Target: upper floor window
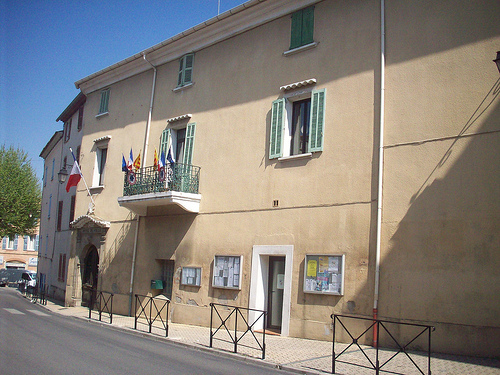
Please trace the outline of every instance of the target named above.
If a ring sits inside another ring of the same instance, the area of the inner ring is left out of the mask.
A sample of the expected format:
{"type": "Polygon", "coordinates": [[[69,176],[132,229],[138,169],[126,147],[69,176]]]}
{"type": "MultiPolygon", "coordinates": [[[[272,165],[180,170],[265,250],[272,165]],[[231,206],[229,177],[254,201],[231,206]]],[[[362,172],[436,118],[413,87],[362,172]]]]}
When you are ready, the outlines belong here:
{"type": "Polygon", "coordinates": [[[72,123],[72,119],[71,118],[65,122],[64,127],[64,142],[68,142],[70,138],[71,128],[72,123]]]}
{"type": "Polygon", "coordinates": [[[194,54],[192,53],[184,56],[179,60],[179,69],[177,87],[181,87],[192,83],[192,78],[194,59],[194,54]]]}
{"type": "Polygon", "coordinates": [[[100,147],[96,149],[96,156],[94,169],[93,184],[94,187],[100,186],[104,186],[104,175],[107,156],[107,145],[104,147],[100,147]]]}
{"type": "Polygon", "coordinates": [[[18,248],[19,239],[18,235],[15,235],[14,239],[13,248],[15,250],[19,249],[18,248]]]}
{"type": "Polygon", "coordinates": [[[279,99],[274,101],[272,106],[270,136],[269,159],[312,153],[323,150],[323,144],[325,100],[326,89],[314,90],[297,95],[279,99]]]}
{"type": "Polygon", "coordinates": [[[70,222],[74,221],[75,212],[75,208],[76,196],[74,195],[71,196],[70,209],[69,222],[72,223],[70,222]]]}
{"type": "Polygon", "coordinates": [[[298,11],[292,14],[291,30],[291,34],[290,49],[294,49],[314,42],[313,38],[314,30],[314,5],[309,7],[298,11]]]}
{"type": "Polygon", "coordinates": [[[177,163],[181,163],[187,165],[192,165],[192,160],[196,123],[190,123],[183,127],[177,127],[167,128],[163,131],[160,142],[160,156],[163,151],[166,158],[170,149],[172,159],[177,163]]]}
{"type": "Polygon", "coordinates": [[[14,239],[10,239],[12,238],[6,236],[6,237],[3,238],[2,245],[3,249],[7,249],[10,250],[14,249],[14,239]]]}
{"type": "Polygon", "coordinates": [[[79,108],[78,115],[78,119],[77,130],[80,132],[83,126],[83,113],[84,107],[83,105],[79,108]]]}
{"type": "Polygon", "coordinates": [[[101,95],[99,111],[98,115],[102,115],[103,114],[108,113],[109,105],[110,90],[109,88],[101,91],[101,95]]]}
{"type": "Polygon", "coordinates": [[[55,157],[52,162],[52,167],[51,178],[51,182],[54,178],[55,166],[55,157]]]}

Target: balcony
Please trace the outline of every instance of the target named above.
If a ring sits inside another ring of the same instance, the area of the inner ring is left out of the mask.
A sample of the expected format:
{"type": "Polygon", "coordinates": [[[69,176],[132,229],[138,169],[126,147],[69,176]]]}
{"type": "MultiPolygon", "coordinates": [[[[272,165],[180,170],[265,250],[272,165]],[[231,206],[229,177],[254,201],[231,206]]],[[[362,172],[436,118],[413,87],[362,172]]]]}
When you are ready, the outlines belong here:
{"type": "Polygon", "coordinates": [[[178,163],[167,164],[165,168],[159,171],[153,166],[145,167],[135,171],[124,173],[124,183],[123,196],[118,198],[119,205],[128,209],[142,216],[146,216],[149,209],[159,210],[159,212],[174,212],[180,210],[184,212],[198,213],[201,196],[198,191],[199,183],[200,167],[178,163]]]}

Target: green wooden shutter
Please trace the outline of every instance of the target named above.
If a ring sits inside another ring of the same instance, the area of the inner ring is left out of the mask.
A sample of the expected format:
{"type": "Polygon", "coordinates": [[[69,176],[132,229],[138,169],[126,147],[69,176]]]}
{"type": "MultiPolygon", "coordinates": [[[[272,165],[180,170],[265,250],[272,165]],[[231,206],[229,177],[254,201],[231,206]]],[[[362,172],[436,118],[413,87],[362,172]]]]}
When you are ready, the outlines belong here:
{"type": "Polygon", "coordinates": [[[310,120],[309,143],[308,141],[309,148],[309,152],[323,151],[324,120],[325,106],[325,102],[326,88],[321,90],[312,90],[311,107],[310,120]]]}
{"type": "Polygon", "coordinates": [[[191,83],[192,79],[192,75],[194,59],[194,54],[189,54],[185,56],[185,63],[184,72],[183,85],[185,85],[191,83]]]}
{"type": "Polygon", "coordinates": [[[185,147],[183,164],[187,165],[191,165],[192,161],[193,147],[194,147],[195,127],[196,123],[191,123],[187,125],[186,130],[185,147]]]}
{"type": "Polygon", "coordinates": [[[99,114],[105,113],[108,112],[109,98],[110,90],[108,89],[101,91],[101,99],[100,103],[99,114]]]}
{"type": "Polygon", "coordinates": [[[164,129],[161,135],[160,140],[159,153],[158,157],[161,158],[162,151],[165,155],[165,159],[166,158],[168,150],[168,145],[169,139],[171,135],[171,130],[167,128],[165,129],[164,129]]]}
{"type": "Polygon", "coordinates": [[[296,12],[292,14],[291,29],[291,36],[290,49],[293,49],[298,47],[301,46],[302,24],[302,10],[296,12]]]}
{"type": "Polygon", "coordinates": [[[303,10],[302,19],[302,26],[301,45],[305,45],[313,42],[314,24],[314,5],[303,10]]]}
{"type": "Polygon", "coordinates": [[[177,86],[182,86],[183,79],[184,63],[184,57],[182,57],[179,61],[179,65],[178,82],[177,86]]]}
{"type": "Polygon", "coordinates": [[[285,99],[284,98],[273,101],[272,108],[271,119],[270,136],[270,140],[269,159],[277,158],[282,156],[283,131],[285,111],[285,99]]]}

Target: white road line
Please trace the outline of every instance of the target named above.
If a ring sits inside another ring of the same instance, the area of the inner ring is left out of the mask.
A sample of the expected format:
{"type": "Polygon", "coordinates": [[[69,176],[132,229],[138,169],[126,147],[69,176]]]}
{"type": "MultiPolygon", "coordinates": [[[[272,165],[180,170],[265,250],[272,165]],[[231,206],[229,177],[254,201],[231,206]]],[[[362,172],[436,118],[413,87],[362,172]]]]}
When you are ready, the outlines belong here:
{"type": "Polygon", "coordinates": [[[36,310],[26,310],[29,312],[39,316],[49,316],[49,314],[36,310]]]}
{"type": "Polygon", "coordinates": [[[3,309],[12,314],[24,315],[26,314],[18,310],[10,308],[5,308],[3,309]]]}

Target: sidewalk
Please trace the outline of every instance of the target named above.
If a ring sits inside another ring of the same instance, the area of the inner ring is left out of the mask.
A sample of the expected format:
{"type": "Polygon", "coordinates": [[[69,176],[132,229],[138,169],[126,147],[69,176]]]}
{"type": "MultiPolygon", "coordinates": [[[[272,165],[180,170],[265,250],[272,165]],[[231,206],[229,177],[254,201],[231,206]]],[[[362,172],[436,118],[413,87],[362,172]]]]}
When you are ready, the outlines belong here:
{"type": "MultiPolygon", "coordinates": [[[[320,341],[270,335],[266,335],[265,339],[266,347],[265,363],[270,366],[281,368],[304,374],[318,374],[331,373],[332,367],[332,343],[327,341],[320,341]]],[[[134,329],[134,317],[130,317],[113,314],[111,326],[120,329],[124,329],[189,346],[193,346],[203,350],[215,351],[227,355],[239,356],[247,360],[261,361],[261,351],[245,347],[246,343],[255,347],[255,341],[251,342],[252,336],[244,337],[250,341],[243,340],[238,348],[238,354],[233,354],[234,345],[214,339],[213,348],[209,348],[210,340],[210,329],[206,327],[193,326],[173,323],[168,324],[168,338],[165,338],[165,330],[154,326],[150,335],[147,324],[139,324],[137,330],[134,329]]],[[[466,375],[470,374],[491,375],[500,375],[500,359],[489,359],[447,355],[433,354],[431,360],[431,370],[433,375],[455,374],[466,375]]],[[[381,374],[422,374],[404,354],[400,353],[383,368],[388,372],[381,371],[381,374]]],[[[89,309],[84,307],[65,307],[53,301],[48,300],[46,306],[41,305],[49,310],[62,315],[89,320],[89,309]]],[[[375,370],[336,362],[336,373],[346,375],[375,375],[375,370]]],[[[353,345],[340,359],[344,361],[369,364],[360,351],[353,345]]],[[[411,354],[412,359],[417,363],[422,371],[427,375],[427,359],[426,354],[411,354]]],[[[91,322],[109,325],[109,317],[105,313],[100,323],[98,313],[93,312],[91,322]]],[[[388,350],[379,350],[380,362],[391,357],[395,352],[388,350]]],[[[363,347],[369,357],[374,358],[375,350],[370,347],[363,347]]],[[[335,343],[336,354],[344,349],[347,345],[335,343]]]]}

